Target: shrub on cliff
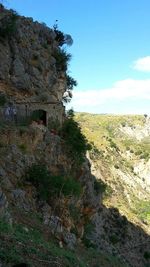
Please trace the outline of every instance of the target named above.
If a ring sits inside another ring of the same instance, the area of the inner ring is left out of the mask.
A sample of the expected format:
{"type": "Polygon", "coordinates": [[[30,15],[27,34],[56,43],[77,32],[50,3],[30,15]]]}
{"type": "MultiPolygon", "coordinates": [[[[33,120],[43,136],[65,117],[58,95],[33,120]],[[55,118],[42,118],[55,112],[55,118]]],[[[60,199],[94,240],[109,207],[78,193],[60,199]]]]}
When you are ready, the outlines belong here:
{"type": "Polygon", "coordinates": [[[80,183],[71,177],[66,177],[59,175],[56,176],[51,174],[48,170],[45,165],[38,164],[34,164],[27,170],[26,175],[26,179],[31,182],[32,182],[34,186],[38,189],[39,196],[44,200],[48,200],[52,197],[58,197],[62,195],[67,196],[71,196],[73,195],[77,197],[81,194],[81,188],[82,190],[80,183]]]}
{"type": "Polygon", "coordinates": [[[71,46],[73,44],[73,40],[70,34],[65,34],[61,31],[58,29],[58,27],[57,23],[53,25],[53,28],[56,35],[55,40],[58,42],[59,46],[63,46],[65,44],[69,46],[71,46]]]}
{"type": "Polygon", "coordinates": [[[66,50],[65,49],[61,49],[56,51],[55,52],[53,55],[56,60],[56,67],[57,71],[67,71],[68,64],[71,59],[71,54],[66,52],[66,50]]]}
{"type": "Polygon", "coordinates": [[[95,180],[94,183],[94,189],[97,195],[101,193],[104,193],[106,189],[107,186],[106,185],[102,180],[95,180]]]}
{"type": "Polygon", "coordinates": [[[16,31],[16,24],[18,17],[18,13],[17,15],[16,11],[12,10],[11,11],[10,15],[4,16],[5,17],[1,19],[0,22],[0,36],[4,38],[9,37],[16,31]]]}
{"type": "Polygon", "coordinates": [[[64,94],[63,98],[63,102],[66,103],[70,102],[72,97],[72,91],[75,86],[77,86],[77,81],[69,75],[66,75],[67,88],[64,94]]]}
{"type": "Polygon", "coordinates": [[[86,138],[82,133],[79,125],[74,119],[74,114],[73,110],[70,110],[67,115],[67,118],[64,123],[61,130],[61,134],[62,138],[63,138],[72,158],[73,158],[76,163],[81,163],[83,162],[86,151],[90,149],[91,147],[86,138]]]}

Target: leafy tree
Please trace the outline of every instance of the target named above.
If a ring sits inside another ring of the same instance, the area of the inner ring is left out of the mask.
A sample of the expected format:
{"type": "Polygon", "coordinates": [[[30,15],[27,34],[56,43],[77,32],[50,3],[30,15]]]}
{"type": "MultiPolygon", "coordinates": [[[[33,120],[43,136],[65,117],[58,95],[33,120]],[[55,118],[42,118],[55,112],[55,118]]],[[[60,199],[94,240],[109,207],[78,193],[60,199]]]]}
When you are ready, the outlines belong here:
{"type": "Polygon", "coordinates": [[[4,16],[0,21],[0,36],[4,38],[8,37],[7,38],[11,37],[15,32],[16,30],[16,24],[18,17],[18,15],[16,11],[12,10],[11,11],[11,12],[9,16],[4,16]]]}
{"type": "Polygon", "coordinates": [[[64,94],[63,99],[64,103],[67,103],[71,101],[72,95],[72,91],[75,86],[77,86],[77,81],[75,79],[68,75],[66,75],[67,87],[66,92],[64,94]]]}
{"type": "Polygon", "coordinates": [[[74,113],[72,109],[68,111],[67,118],[64,123],[61,130],[61,135],[64,140],[72,158],[73,158],[76,163],[82,163],[84,160],[84,158],[86,151],[90,149],[91,147],[88,142],[85,136],[82,134],[81,129],[79,125],[74,119],[74,113]]]}
{"type": "Polygon", "coordinates": [[[58,42],[59,46],[64,46],[62,45],[67,44],[69,46],[71,46],[73,44],[73,40],[71,36],[72,35],[66,34],[65,34],[61,31],[58,29],[57,19],[56,22],[53,26],[54,31],[56,35],[55,40],[58,42]]]}
{"type": "Polygon", "coordinates": [[[57,71],[67,71],[68,64],[71,59],[71,54],[66,52],[66,50],[64,49],[60,49],[59,51],[55,51],[55,53],[53,55],[56,60],[56,65],[57,71]]]}

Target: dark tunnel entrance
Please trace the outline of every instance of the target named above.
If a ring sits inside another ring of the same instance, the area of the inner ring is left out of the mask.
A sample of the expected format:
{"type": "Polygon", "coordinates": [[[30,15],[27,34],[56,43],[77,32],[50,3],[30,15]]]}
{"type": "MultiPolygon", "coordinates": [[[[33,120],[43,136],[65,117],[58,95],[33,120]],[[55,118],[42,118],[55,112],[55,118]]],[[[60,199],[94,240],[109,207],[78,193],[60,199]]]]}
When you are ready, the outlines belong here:
{"type": "Polygon", "coordinates": [[[32,120],[33,120],[41,124],[44,124],[46,127],[47,121],[47,116],[46,111],[42,110],[38,109],[40,110],[35,110],[33,111],[31,116],[32,120]]]}

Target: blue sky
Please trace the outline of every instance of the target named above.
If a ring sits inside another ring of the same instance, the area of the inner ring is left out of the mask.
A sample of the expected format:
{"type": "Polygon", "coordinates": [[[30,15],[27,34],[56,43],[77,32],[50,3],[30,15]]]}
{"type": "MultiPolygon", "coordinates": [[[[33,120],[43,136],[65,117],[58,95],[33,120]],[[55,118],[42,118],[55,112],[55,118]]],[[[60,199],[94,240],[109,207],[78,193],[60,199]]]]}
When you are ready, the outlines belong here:
{"type": "Polygon", "coordinates": [[[57,18],[59,27],[63,32],[71,34],[74,40],[74,45],[67,50],[72,54],[72,60],[69,69],[71,74],[78,82],[78,86],[74,90],[74,96],[70,106],[77,111],[82,111],[98,113],[140,113],[138,114],[150,113],[150,17],[149,13],[150,7],[150,0],[128,0],[124,1],[118,0],[52,0],[45,0],[41,1],[37,0],[8,0],[3,3],[9,8],[13,8],[22,15],[32,17],[40,22],[45,22],[48,26],[52,27],[57,18]]]}

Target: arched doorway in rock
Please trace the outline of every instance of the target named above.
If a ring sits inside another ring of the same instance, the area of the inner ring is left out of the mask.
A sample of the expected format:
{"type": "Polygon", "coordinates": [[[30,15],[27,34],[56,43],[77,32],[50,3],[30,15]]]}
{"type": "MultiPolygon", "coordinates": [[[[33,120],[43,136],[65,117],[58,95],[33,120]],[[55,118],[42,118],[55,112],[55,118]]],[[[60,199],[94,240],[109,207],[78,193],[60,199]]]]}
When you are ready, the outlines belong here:
{"type": "Polygon", "coordinates": [[[44,110],[38,109],[40,110],[34,110],[31,115],[32,120],[39,122],[37,123],[43,123],[41,124],[47,125],[47,114],[45,110],[44,110]]]}

